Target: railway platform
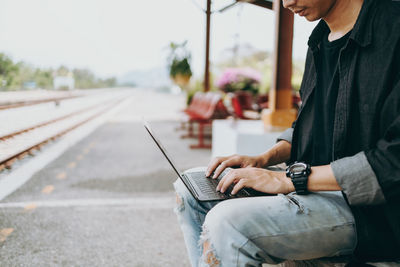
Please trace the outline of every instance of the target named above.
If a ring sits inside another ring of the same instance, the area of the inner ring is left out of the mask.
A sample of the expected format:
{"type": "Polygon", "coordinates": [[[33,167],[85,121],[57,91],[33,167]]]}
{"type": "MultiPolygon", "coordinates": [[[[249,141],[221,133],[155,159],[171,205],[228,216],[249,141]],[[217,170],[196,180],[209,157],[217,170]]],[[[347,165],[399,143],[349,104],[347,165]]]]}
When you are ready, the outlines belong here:
{"type": "MultiPolygon", "coordinates": [[[[33,173],[30,178],[0,201],[0,261],[2,266],[189,266],[183,241],[173,210],[175,197],[173,190],[172,183],[177,177],[144,130],[141,120],[143,115],[150,122],[167,149],[181,169],[207,164],[210,156],[210,150],[191,150],[189,146],[190,140],[181,140],[174,129],[179,125],[178,114],[184,104],[184,97],[180,95],[172,95],[142,90],[127,91],[121,90],[124,100],[108,110],[116,109],[112,115],[100,114],[97,119],[103,117],[102,121],[83,133],[86,124],[76,128],[43,146],[25,157],[14,161],[11,165],[0,172],[0,183],[15,173],[29,165],[39,166],[43,157],[57,148],[58,144],[65,142],[74,135],[84,135],[65,146],[61,152],[41,168],[33,173]]],[[[16,178],[26,174],[21,172],[16,178]]],[[[33,129],[23,133],[29,134],[33,129]]]]}

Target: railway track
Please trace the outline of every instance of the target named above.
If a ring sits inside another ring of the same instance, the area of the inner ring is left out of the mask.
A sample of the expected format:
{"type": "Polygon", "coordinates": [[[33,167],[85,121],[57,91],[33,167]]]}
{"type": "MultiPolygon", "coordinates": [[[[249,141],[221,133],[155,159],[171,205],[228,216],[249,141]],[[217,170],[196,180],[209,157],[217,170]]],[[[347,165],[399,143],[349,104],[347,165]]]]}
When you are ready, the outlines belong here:
{"type": "Polygon", "coordinates": [[[46,144],[51,142],[65,134],[94,119],[112,108],[124,100],[125,98],[114,99],[114,100],[103,101],[90,106],[73,111],[65,115],[42,122],[4,135],[0,137],[0,173],[5,169],[10,169],[13,164],[18,160],[22,159],[29,155],[34,155],[34,150],[39,150],[46,144]]]}
{"type": "Polygon", "coordinates": [[[59,103],[61,101],[76,98],[82,96],[77,95],[79,96],[69,96],[53,98],[38,100],[22,101],[14,103],[5,104],[1,104],[0,106],[0,110],[4,110],[9,109],[18,108],[22,107],[35,105],[40,104],[51,102],[59,103]]]}

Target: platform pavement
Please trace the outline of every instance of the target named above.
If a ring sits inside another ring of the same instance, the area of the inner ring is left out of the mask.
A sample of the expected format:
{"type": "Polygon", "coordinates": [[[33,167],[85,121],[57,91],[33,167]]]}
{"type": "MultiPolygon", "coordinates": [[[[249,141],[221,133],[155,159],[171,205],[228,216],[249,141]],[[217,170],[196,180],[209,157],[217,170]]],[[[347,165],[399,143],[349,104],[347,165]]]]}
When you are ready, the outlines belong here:
{"type": "Polygon", "coordinates": [[[177,177],[145,131],[141,122],[141,116],[148,117],[153,128],[179,167],[184,169],[200,165],[206,165],[210,158],[210,150],[190,150],[189,145],[196,140],[181,139],[175,129],[179,125],[177,113],[183,104],[184,96],[175,96],[152,93],[140,92],[135,95],[131,105],[120,111],[117,115],[83,139],[37,173],[19,189],[0,202],[0,258],[1,266],[188,266],[188,261],[181,233],[173,210],[175,197],[172,184],[177,177]],[[151,100],[153,104],[159,102],[158,108],[152,108],[144,103],[151,100]]]}

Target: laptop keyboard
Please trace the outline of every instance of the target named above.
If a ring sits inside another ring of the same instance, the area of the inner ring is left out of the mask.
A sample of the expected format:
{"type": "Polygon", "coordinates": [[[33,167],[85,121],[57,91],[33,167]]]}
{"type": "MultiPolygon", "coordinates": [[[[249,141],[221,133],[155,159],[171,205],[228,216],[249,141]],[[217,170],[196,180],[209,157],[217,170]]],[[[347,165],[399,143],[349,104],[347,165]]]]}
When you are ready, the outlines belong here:
{"type": "Polygon", "coordinates": [[[216,188],[218,184],[221,177],[220,177],[216,179],[208,178],[204,178],[204,174],[202,173],[196,173],[193,178],[194,179],[196,180],[196,183],[200,189],[203,193],[207,193],[216,192],[216,188]]]}
{"type": "Polygon", "coordinates": [[[194,173],[190,173],[190,175],[191,179],[195,180],[197,185],[202,192],[203,193],[207,195],[211,195],[221,197],[221,196],[225,198],[228,197],[236,197],[234,196],[240,197],[248,196],[247,192],[240,190],[235,196],[230,195],[230,193],[234,186],[234,184],[231,184],[225,192],[225,193],[218,192],[217,193],[216,188],[220,180],[226,173],[227,172],[224,172],[216,179],[209,178],[205,177],[205,176],[204,172],[192,172],[194,173]]]}

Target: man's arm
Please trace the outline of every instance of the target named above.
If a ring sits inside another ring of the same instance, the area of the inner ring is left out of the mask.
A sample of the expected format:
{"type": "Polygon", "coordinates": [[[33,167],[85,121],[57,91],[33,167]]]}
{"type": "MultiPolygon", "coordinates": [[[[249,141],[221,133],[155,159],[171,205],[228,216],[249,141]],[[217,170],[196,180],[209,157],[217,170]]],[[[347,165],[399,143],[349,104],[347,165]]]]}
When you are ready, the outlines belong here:
{"type": "Polygon", "coordinates": [[[259,165],[255,167],[266,167],[278,164],[285,162],[289,160],[291,155],[291,147],[293,131],[293,127],[292,127],[285,130],[277,139],[277,143],[270,149],[264,153],[258,156],[259,165]]]}
{"type": "MultiPolygon", "coordinates": [[[[308,184],[308,190],[311,191],[341,191],[342,189],[338,183],[335,177],[331,167],[330,165],[325,165],[321,166],[316,166],[311,168],[311,174],[309,175],[308,184]]],[[[294,187],[293,190],[294,192],[294,187]]]]}
{"type": "Polygon", "coordinates": [[[385,202],[385,198],[383,194],[376,175],[367,159],[365,152],[361,152],[353,156],[342,158],[331,163],[331,168],[335,178],[338,183],[347,197],[350,205],[361,205],[380,204],[385,202]]]}
{"type": "MultiPolygon", "coordinates": [[[[335,178],[333,171],[330,165],[325,165],[323,166],[317,166],[311,168],[311,174],[310,174],[307,187],[309,191],[338,191],[342,190],[342,189],[335,178]]],[[[270,159],[268,163],[271,165],[273,165],[289,160],[290,156],[290,152],[293,132],[293,128],[289,128],[278,137],[278,143],[269,151],[265,154],[277,153],[273,156],[266,155],[265,158],[270,159]]],[[[289,178],[286,179],[282,178],[283,181],[287,180],[288,184],[289,192],[295,191],[293,184],[289,178]]],[[[286,176],[286,174],[281,173],[281,176],[286,176]]]]}
{"type": "Polygon", "coordinates": [[[291,149],[291,143],[285,140],[280,140],[269,150],[266,152],[258,156],[258,160],[259,164],[258,167],[265,167],[269,166],[274,165],[288,161],[290,159],[291,149]]]}
{"type": "MultiPolygon", "coordinates": [[[[255,168],[246,168],[242,169],[237,169],[230,171],[227,175],[222,178],[217,187],[221,192],[225,192],[233,182],[235,185],[231,193],[236,194],[241,189],[245,187],[252,188],[261,192],[276,194],[282,193],[285,194],[296,191],[290,178],[286,177],[285,172],[270,171],[265,169],[255,168]]],[[[323,166],[312,167],[312,171],[309,177],[308,184],[308,191],[340,191],[341,189],[334,176],[330,165],[325,165],[323,166]]]]}

